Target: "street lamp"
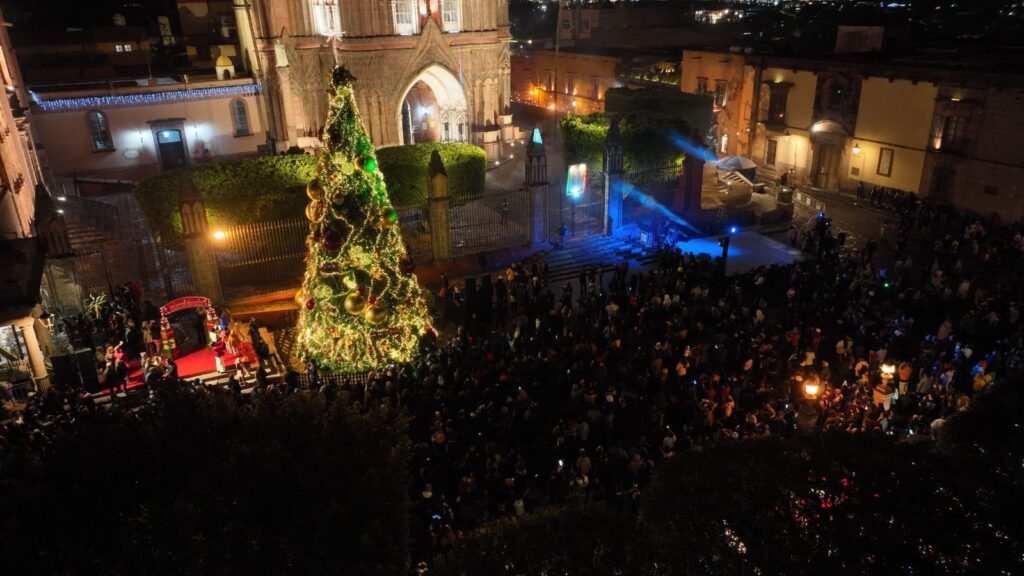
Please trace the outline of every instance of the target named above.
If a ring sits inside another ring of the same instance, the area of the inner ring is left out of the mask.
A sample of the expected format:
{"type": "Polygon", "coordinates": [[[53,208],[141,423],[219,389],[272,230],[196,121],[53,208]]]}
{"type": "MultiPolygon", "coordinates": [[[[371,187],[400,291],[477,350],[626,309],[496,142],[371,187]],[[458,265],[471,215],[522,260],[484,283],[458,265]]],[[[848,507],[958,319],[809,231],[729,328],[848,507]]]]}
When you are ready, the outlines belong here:
{"type": "Polygon", "coordinates": [[[213,232],[213,238],[217,241],[223,241],[226,237],[227,235],[225,231],[221,230],[217,230],[213,232]]]}

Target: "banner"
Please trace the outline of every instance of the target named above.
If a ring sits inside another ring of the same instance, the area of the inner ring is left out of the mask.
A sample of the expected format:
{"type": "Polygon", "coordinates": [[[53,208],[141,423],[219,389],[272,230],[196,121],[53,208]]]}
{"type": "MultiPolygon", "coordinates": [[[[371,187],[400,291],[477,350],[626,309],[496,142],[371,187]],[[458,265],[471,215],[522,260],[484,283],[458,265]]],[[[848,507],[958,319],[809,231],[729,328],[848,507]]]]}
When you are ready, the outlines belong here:
{"type": "Polygon", "coordinates": [[[185,309],[196,308],[208,308],[212,307],[211,301],[207,297],[192,296],[175,299],[160,308],[161,315],[166,317],[168,315],[185,309]]]}

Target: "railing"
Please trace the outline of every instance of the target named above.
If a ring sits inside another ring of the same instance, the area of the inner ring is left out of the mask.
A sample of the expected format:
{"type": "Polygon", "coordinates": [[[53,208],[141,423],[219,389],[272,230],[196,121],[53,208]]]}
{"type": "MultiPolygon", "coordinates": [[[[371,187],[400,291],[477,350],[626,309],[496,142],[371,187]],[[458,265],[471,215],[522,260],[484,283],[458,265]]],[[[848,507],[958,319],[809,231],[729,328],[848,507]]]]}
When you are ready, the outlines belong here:
{"type": "Polygon", "coordinates": [[[113,237],[120,237],[121,224],[117,206],[82,198],[58,196],[56,204],[58,211],[62,210],[65,220],[69,223],[82,225],[106,232],[113,237]]]}
{"type": "Polygon", "coordinates": [[[226,293],[244,290],[250,295],[297,287],[301,280],[306,252],[305,240],[309,232],[309,224],[304,218],[241,225],[226,229],[213,240],[222,285],[226,293]]]}

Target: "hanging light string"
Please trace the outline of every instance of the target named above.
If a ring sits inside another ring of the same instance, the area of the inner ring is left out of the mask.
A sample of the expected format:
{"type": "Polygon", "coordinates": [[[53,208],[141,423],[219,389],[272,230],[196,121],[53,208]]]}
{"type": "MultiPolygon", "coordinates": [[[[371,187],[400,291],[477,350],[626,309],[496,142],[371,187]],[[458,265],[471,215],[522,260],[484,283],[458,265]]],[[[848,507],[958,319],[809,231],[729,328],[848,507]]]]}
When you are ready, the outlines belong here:
{"type": "Polygon", "coordinates": [[[241,96],[252,96],[260,93],[262,86],[258,83],[240,85],[174,90],[148,93],[68,98],[42,99],[36,93],[29,91],[34,105],[40,110],[48,112],[57,112],[129,106],[139,106],[241,96]]]}

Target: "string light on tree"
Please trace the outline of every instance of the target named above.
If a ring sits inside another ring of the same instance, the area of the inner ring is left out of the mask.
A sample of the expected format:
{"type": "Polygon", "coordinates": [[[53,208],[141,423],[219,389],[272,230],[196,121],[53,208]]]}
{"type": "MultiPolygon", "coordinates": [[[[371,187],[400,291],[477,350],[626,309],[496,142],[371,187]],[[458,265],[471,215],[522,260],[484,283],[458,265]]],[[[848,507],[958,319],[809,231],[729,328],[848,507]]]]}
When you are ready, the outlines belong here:
{"type": "Polygon", "coordinates": [[[429,318],[416,278],[412,275],[397,223],[398,215],[391,205],[372,145],[362,126],[353,95],[353,76],[340,66],[333,71],[330,83],[331,95],[327,120],[317,161],[317,177],[306,186],[310,202],[306,212],[311,228],[307,243],[306,271],[302,287],[295,298],[300,307],[297,345],[301,357],[333,372],[361,372],[412,359],[418,348],[420,338],[430,329],[429,318]]]}

